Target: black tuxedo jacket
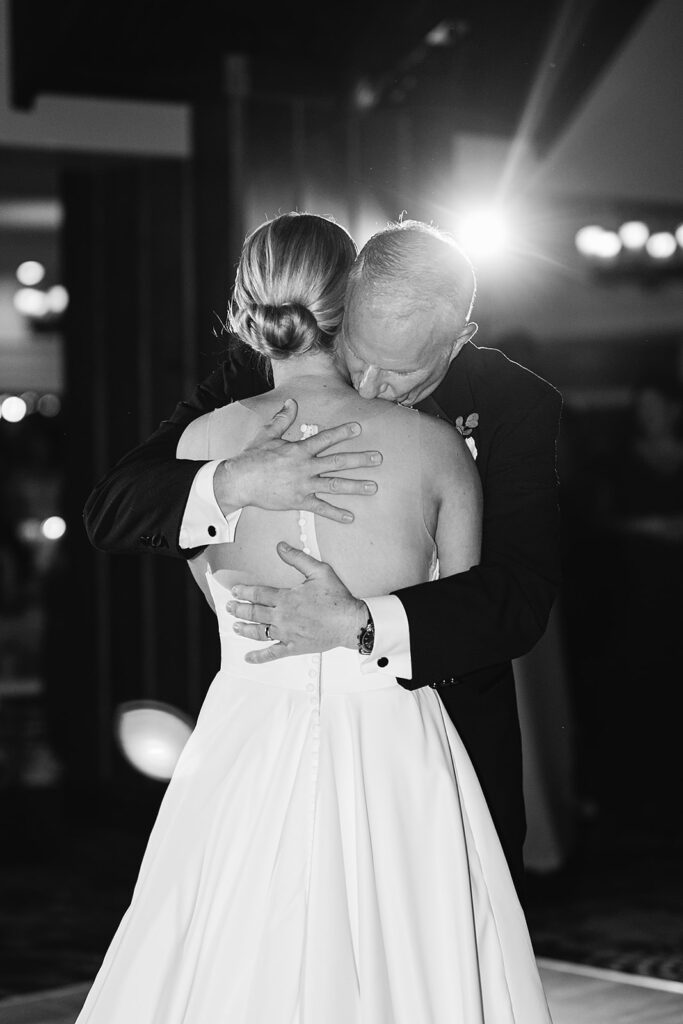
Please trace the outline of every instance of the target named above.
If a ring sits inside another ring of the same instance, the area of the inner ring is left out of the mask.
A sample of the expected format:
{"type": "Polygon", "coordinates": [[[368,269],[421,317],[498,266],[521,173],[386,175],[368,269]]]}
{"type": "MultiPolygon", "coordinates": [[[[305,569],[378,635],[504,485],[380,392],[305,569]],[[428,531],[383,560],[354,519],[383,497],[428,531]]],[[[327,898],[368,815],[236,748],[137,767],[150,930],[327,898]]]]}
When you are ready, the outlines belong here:
{"type": "MultiPolygon", "coordinates": [[[[497,351],[466,343],[440,386],[421,408],[471,432],[483,487],[484,526],[481,564],[465,573],[397,591],[409,620],[413,679],[398,681],[408,689],[435,685],[466,746],[479,777],[518,888],[522,877],[522,845],[525,833],[519,727],[510,660],[529,651],[543,634],[560,578],[558,505],[555,452],[562,398],[551,385],[497,351]],[[465,425],[476,413],[476,427],[465,425]]],[[[234,343],[225,362],[182,403],[148,440],[125,456],[95,488],[84,509],[85,526],[92,544],[101,551],[130,553],[140,549],[187,558],[196,552],[179,548],[179,533],[187,499],[199,463],[174,459],[177,442],[186,425],[196,417],[230,401],[263,392],[269,386],[252,351],[234,343]]]]}

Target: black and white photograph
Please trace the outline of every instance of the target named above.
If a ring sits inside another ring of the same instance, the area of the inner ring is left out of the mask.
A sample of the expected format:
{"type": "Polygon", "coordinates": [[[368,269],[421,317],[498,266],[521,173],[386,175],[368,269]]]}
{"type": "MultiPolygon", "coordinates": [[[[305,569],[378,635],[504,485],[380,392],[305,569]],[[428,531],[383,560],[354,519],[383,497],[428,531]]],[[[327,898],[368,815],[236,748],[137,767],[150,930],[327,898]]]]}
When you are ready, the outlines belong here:
{"type": "Polygon", "coordinates": [[[0,0],[0,1024],[679,1024],[683,1019],[683,763],[679,705],[683,660],[683,7],[680,0],[416,0],[249,5],[232,0],[104,2],[0,0]]]}

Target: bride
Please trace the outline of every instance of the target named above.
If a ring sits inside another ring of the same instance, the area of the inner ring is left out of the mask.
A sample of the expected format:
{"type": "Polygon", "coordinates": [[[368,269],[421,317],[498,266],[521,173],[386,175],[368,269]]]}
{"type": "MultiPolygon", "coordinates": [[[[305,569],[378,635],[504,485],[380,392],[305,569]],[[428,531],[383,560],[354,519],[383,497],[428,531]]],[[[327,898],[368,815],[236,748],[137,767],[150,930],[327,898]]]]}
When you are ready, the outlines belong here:
{"type": "Polygon", "coordinates": [[[364,445],[384,453],[374,500],[347,497],[355,521],[344,525],[303,512],[243,509],[232,544],[213,545],[189,564],[215,613],[221,642],[221,664],[163,800],[140,870],[134,894],[84,1006],[78,1024],[548,1024],[550,1019],[525,922],[505,859],[472,765],[435,688],[404,689],[352,648],[252,665],[244,657],[253,647],[227,609],[232,587],[241,582],[294,586],[300,575],[276,555],[281,540],[331,564],[352,593],[371,597],[425,581],[438,569],[442,575],[465,571],[478,561],[481,526],[480,480],[464,440],[449,424],[384,400],[361,399],[349,383],[339,333],[347,275],[356,255],[352,240],[340,226],[316,215],[286,214],[264,224],[247,238],[238,268],[231,317],[236,334],[272,363],[274,390],[201,416],[186,428],[177,450],[179,459],[228,459],[244,450],[257,430],[291,397],[299,408],[288,438],[310,437],[333,424],[354,421],[361,425],[364,445]]]}

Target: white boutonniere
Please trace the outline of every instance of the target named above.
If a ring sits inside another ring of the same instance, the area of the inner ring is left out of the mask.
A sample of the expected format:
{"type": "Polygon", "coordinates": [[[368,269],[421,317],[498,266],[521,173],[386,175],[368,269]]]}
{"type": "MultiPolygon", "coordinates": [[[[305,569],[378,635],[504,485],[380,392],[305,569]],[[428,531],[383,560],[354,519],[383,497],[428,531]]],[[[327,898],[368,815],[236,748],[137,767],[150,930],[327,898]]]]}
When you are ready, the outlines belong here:
{"type": "Polygon", "coordinates": [[[476,460],[478,453],[475,441],[472,436],[473,430],[477,428],[479,424],[479,416],[476,412],[468,415],[466,419],[461,416],[457,417],[455,421],[456,428],[464,438],[473,458],[476,460]]]}

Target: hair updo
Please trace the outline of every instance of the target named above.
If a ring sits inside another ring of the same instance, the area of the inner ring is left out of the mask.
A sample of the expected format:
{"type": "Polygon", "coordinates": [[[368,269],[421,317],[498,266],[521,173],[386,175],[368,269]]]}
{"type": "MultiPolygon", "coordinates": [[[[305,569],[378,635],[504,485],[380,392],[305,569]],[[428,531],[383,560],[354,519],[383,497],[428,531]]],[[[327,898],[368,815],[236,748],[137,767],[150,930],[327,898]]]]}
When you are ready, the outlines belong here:
{"type": "Polygon", "coordinates": [[[297,353],[330,350],[343,319],[345,291],[349,271],[356,256],[356,246],[346,230],[332,221],[316,215],[301,213],[287,213],[264,223],[246,238],[238,266],[229,317],[230,327],[240,339],[262,354],[272,359],[280,359],[297,353]]]}

